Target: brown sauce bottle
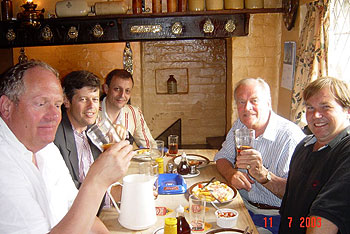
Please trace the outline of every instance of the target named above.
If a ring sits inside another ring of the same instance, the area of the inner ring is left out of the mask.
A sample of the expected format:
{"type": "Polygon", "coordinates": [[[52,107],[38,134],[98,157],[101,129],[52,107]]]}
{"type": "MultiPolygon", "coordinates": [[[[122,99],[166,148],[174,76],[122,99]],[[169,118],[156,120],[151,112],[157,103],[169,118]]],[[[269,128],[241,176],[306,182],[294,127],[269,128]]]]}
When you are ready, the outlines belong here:
{"type": "Polygon", "coordinates": [[[179,205],[177,209],[176,208],[177,228],[177,234],[189,234],[191,233],[191,229],[185,217],[184,216],[184,207],[180,205],[179,205]]]}
{"type": "Polygon", "coordinates": [[[190,173],[190,167],[187,161],[186,154],[184,153],[182,153],[181,158],[181,160],[178,166],[177,167],[177,173],[181,175],[186,175],[190,173]]]}

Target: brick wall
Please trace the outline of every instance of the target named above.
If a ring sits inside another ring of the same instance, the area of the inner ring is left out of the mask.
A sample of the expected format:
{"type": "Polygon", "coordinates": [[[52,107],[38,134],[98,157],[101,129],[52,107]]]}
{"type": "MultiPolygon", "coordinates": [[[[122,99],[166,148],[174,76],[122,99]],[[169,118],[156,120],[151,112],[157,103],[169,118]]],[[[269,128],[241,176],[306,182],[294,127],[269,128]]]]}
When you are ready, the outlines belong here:
{"type": "Polygon", "coordinates": [[[143,111],[148,124],[155,138],[164,130],[175,121],[180,118],[182,119],[182,144],[206,144],[206,137],[224,135],[226,122],[225,118],[226,76],[226,47],[225,40],[216,39],[214,40],[196,40],[168,41],[146,42],[142,43],[142,57],[143,97],[142,101],[143,105],[143,111]],[[166,82],[170,74],[174,74],[178,82],[178,90],[181,94],[164,94],[163,91],[166,91],[166,82]]]}
{"type": "MultiPolygon", "coordinates": [[[[132,103],[140,107],[144,113],[147,122],[155,138],[172,123],[179,118],[182,118],[182,126],[183,144],[205,144],[205,137],[216,136],[222,136],[231,126],[236,117],[232,95],[232,91],[235,83],[242,78],[261,76],[271,85],[273,108],[277,110],[281,57],[281,36],[282,18],[281,14],[255,14],[250,17],[250,34],[245,37],[238,37],[225,40],[218,39],[212,40],[155,41],[149,42],[135,42],[131,43],[134,59],[134,73],[135,85],[132,96],[132,103]],[[165,82],[168,78],[170,73],[174,73],[175,77],[179,79],[179,89],[183,94],[172,95],[162,94],[166,89],[165,82]]],[[[73,70],[85,69],[95,73],[102,78],[111,70],[115,68],[122,68],[122,55],[125,43],[108,43],[68,46],[30,47],[25,48],[28,57],[42,60],[57,68],[63,76],[73,70]]],[[[14,64],[18,62],[19,48],[13,48],[13,55],[14,64]]],[[[290,96],[280,98],[290,100],[290,96]]]]}

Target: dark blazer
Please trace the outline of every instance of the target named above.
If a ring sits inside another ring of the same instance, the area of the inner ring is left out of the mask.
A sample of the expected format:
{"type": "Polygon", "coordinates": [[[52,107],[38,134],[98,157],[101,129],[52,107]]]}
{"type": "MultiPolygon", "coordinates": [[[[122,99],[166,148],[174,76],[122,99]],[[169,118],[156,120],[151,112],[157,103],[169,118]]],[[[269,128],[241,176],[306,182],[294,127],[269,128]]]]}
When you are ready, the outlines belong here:
{"type": "MultiPolygon", "coordinates": [[[[78,190],[81,184],[79,181],[79,164],[78,160],[77,151],[73,130],[67,114],[65,110],[62,110],[62,119],[58,127],[55,138],[54,143],[59,149],[61,153],[69,171],[74,182],[78,190]]],[[[95,161],[101,152],[93,143],[89,140],[90,147],[95,161]]]]}

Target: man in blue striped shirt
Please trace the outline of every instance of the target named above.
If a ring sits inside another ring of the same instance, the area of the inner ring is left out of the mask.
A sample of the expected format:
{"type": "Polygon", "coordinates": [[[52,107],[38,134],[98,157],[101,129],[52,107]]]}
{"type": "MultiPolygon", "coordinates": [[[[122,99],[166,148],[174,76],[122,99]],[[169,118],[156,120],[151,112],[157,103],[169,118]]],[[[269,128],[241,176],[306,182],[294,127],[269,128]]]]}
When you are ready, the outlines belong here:
{"type": "Polygon", "coordinates": [[[305,136],[301,129],[296,125],[290,121],[279,116],[272,111],[270,89],[267,83],[262,78],[247,78],[238,82],[234,91],[234,96],[237,107],[239,119],[234,122],[233,126],[228,133],[220,151],[216,154],[215,159],[218,171],[222,174],[229,183],[238,189],[251,215],[254,222],[258,227],[260,233],[277,233],[280,219],[278,211],[281,204],[281,199],[284,194],[289,167],[290,160],[296,146],[305,136]],[[253,149],[244,150],[237,156],[234,135],[234,131],[241,128],[255,129],[255,138],[253,142],[253,149]]]}

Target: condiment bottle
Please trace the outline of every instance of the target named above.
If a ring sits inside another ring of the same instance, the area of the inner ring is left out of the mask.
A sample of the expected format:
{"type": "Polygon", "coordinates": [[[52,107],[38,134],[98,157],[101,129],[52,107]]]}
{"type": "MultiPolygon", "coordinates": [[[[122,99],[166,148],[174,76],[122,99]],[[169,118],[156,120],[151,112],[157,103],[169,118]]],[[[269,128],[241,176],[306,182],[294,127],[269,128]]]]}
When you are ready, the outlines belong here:
{"type": "Polygon", "coordinates": [[[164,172],[164,159],[160,157],[158,158],[156,158],[155,161],[157,162],[158,166],[158,170],[159,174],[163,174],[164,172]]]}
{"type": "Polygon", "coordinates": [[[177,230],[177,234],[189,234],[191,233],[191,229],[189,225],[184,216],[184,207],[180,205],[176,208],[177,230]]]}
{"type": "Polygon", "coordinates": [[[186,175],[190,173],[190,169],[189,165],[187,161],[186,154],[184,151],[181,156],[181,160],[178,166],[177,167],[177,173],[181,175],[186,175]]]}
{"type": "Polygon", "coordinates": [[[11,20],[13,17],[13,5],[11,0],[2,0],[1,5],[2,20],[4,21],[7,20],[11,20]]]}
{"type": "Polygon", "coordinates": [[[174,164],[173,163],[169,161],[167,164],[167,167],[166,172],[169,173],[173,173],[174,168],[174,164]]]}
{"type": "Polygon", "coordinates": [[[177,234],[177,219],[175,218],[165,218],[164,233],[165,234],[177,234]]]}
{"type": "Polygon", "coordinates": [[[174,75],[170,75],[168,80],[167,81],[167,88],[168,94],[176,94],[177,92],[177,82],[175,78],[174,79],[174,75]]]}

